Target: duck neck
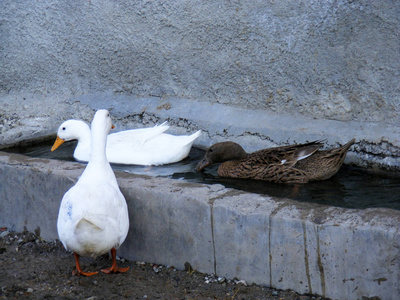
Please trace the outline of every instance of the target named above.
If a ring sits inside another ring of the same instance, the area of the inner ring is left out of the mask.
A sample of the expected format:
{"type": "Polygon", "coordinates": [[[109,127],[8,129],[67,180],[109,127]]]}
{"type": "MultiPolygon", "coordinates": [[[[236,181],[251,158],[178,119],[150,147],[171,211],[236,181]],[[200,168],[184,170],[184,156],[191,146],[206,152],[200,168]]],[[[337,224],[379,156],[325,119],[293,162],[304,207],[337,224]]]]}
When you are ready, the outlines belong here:
{"type": "Polygon", "coordinates": [[[91,148],[89,164],[93,162],[94,163],[109,164],[106,155],[107,134],[104,134],[104,132],[99,131],[95,129],[92,129],[91,134],[91,148]]]}
{"type": "Polygon", "coordinates": [[[89,127],[88,126],[83,129],[82,127],[82,130],[81,135],[78,139],[78,143],[81,143],[85,145],[86,146],[91,147],[91,131],[89,127]]]}
{"type": "Polygon", "coordinates": [[[88,151],[88,153],[91,148],[91,131],[89,127],[87,125],[86,127],[82,127],[82,129],[78,137],[77,136],[78,143],[76,148],[75,151],[77,151],[80,149],[85,149],[81,151],[88,151]]]}

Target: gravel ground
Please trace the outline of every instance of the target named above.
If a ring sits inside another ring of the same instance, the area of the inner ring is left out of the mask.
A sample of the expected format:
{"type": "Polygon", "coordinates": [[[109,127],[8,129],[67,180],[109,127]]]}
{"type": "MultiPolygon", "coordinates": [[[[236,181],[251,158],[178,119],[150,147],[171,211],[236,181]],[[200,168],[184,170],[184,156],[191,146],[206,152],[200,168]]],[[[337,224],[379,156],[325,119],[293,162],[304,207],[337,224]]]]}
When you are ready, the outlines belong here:
{"type": "MultiPolygon", "coordinates": [[[[5,227],[0,229],[0,299],[86,299],[90,300],[105,299],[245,299],[274,299],[281,300],[308,299],[321,300],[325,298],[308,295],[301,295],[289,290],[283,291],[255,285],[248,286],[243,282],[236,280],[230,280],[196,272],[188,266],[186,271],[177,270],[172,266],[162,266],[141,262],[136,262],[119,259],[119,266],[129,266],[130,270],[126,273],[108,275],[100,273],[91,277],[72,276],[72,272],[75,266],[72,254],[67,252],[59,241],[47,242],[30,232],[17,233],[9,231],[5,227]]],[[[84,270],[94,271],[111,266],[111,261],[107,255],[95,259],[81,258],[81,264],[84,270]]]]}

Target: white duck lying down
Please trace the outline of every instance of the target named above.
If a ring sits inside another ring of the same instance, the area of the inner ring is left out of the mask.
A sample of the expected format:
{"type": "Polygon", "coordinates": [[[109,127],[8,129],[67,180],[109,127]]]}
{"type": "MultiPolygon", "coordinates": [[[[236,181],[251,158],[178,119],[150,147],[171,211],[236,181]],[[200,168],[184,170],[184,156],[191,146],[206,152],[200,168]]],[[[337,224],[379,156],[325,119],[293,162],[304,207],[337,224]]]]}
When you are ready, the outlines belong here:
{"type": "Polygon", "coordinates": [[[76,269],[72,274],[77,275],[91,276],[99,272],[83,272],[79,263],[79,256],[86,256],[95,257],[106,253],[111,250],[113,262],[111,268],[100,270],[105,273],[127,272],[129,268],[118,268],[116,261],[116,250],[124,241],[127,235],[129,227],[129,221],[127,205],[125,199],[120,190],[114,174],[106,157],[106,148],[107,136],[112,126],[108,110],[98,110],[92,122],[91,141],[91,155],[88,163],[77,183],[66,192],[61,202],[57,224],[58,235],[65,248],[75,253],[76,269]]]}
{"type": "MultiPolygon", "coordinates": [[[[180,161],[187,157],[196,138],[200,136],[201,132],[200,130],[191,135],[187,135],[177,136],[164,133],[169,127],[165,121],[163,124],[149,128],[136,129],[123,131],[111,134],[108,137],[106,152],[107,158],[110,163],[140,165],[159,165],[173,163],[180,161]]],[[[59,147],[63,142],[77,139],[78,143],[74,152],[74,158],[79,161],[87,162],[89,159],[91,146],[90,133],[90,128],[86,123],[80,120],[68,120],[61,124],[57,133],[57,138],[51,150],[53,151],[59,147]]]]}

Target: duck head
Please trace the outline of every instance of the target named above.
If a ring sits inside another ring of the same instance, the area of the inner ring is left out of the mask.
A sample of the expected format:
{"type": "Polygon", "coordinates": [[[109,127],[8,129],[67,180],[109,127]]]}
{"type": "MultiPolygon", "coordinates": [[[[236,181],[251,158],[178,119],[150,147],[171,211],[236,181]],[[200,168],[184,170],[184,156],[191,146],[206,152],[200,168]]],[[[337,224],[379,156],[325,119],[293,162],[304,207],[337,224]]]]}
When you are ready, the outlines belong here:
{"type": "Polygon", "coordinates": [[[105,132],[107,136],[112,128],[113,130],[114,126],[112,124],[111,118],[108,110],[104,109],[101,109],[97,111],[96,112],[92,121],[91,126],[92,134],[97,134],[92,131],[94,131],[105,132]]]}
{"type": "Polygon", "coordinates": [[[195,169],[197,171],[201,171],[206,167],[215,163],[219,163],[231,160],[241,159],[247,156],[247,154],[242,147],[238,144],[233,142],[227,141],[228,142],[223,142],[212,145],[211,147],[207,149],[205,156],[197,165],[195,169]]]}
{"type": "Polygon", "coordinates": [[[57,132],[57,137],[51,149],[51,151],[53,151],[57,149],[60,145],[67,141],[74,140],[78,140],[87,134],[90,136],[90,129],[88,125],[84,122],[80,120],[69,120],[64,122],[60,125],[60,126],[57,132]]]}

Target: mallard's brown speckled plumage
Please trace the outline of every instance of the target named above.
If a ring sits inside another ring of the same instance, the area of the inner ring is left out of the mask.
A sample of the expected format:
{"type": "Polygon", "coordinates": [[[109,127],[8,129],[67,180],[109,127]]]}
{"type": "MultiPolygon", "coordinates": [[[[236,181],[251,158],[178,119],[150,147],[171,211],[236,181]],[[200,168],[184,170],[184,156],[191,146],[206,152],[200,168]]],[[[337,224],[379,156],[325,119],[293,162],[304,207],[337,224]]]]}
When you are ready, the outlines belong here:
{"type": "Polygon", "coordinates": [[[346,144],[338,148],[327,150],[319,150],[323,145],[321,141],[316,141],[304,144],[284,146],[260,150],[249,154],[245,152],[241,146],[233,142],[224,142],[215,144],[208,149],[203,160],[197,165],[196,170],[199,171],[212,164],[222,162],[217,171],[219,176],[224,177],[262,180],[280,183],[305,183],[311,181],[324,180],[334,176],[343,163],[346,154],[350,146],[354,144],[355,139],[353,139],[346,144]]]}

